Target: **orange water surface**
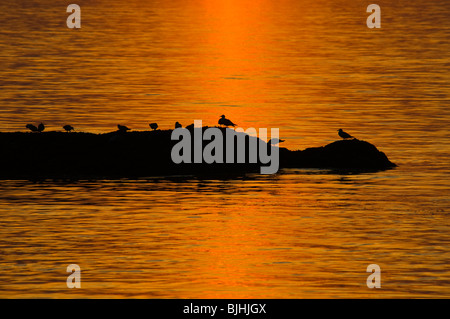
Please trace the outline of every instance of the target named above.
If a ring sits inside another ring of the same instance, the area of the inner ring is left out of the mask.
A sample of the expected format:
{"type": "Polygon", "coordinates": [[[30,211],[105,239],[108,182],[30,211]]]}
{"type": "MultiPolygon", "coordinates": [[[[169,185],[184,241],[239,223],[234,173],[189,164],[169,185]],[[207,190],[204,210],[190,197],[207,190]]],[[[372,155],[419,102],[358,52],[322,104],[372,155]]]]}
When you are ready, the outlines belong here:
{"type": "Polygon", "coordinates": [[[223,114],[244,128],[279,128],[286,148],[295,149],[324,145],[337,139],[337,129],[341,128],[358,138],[373,143],[400,167],[383,172],[346,175],[322,170],[289,169],[270,176],[251,175],[227,180],[201,179],[190,176],[132,180],[31,181],[0,181],[0,298],[46,297],[57,298],[330,298],[450,297],[449,157],[450,153],[450,52],[450,2],[440,1],[380,1],[382,23],[380,29],[368,29],[366,23],[368,2],[335,0],[267,0],[77,1],[82,11],[82,29],[73,30],[66,27],[66,1],[43,0],[0,2],[0,132],[26,131],[25,124],[44,122],[49,132],[70,123],[78,131],[101,133],[115,130],[118,123],[136,130],[149,130],[148,124],[156,121],[161,129],[172,129],[176,120],[186,126],[197,119],[212,127],[223,114]],[[381,268],[382,288],[373,290],[366,287],[366,266],[377,263],[381,268]],[[82,274],[82,289],[66,288],[66,266],[78,263],[82,274]]]}

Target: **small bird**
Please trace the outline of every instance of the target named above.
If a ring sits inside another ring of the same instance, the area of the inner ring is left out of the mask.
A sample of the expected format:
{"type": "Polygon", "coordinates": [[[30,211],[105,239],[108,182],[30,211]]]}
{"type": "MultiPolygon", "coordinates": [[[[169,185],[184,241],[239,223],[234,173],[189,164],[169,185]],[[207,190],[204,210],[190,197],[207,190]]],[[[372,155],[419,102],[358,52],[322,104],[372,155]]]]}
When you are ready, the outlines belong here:
{"type": "Polygon", "coordinates": [[[128,127],[120,125],[120,124],[117,125],[119,132],[123,132],[124,133],[128,131],[129,130],[130,130],[128,127]]]}
{"type": "Polygon", "coordinates": [[[33,132],[37,132],[38,130],[38,129],[35,125],[31,124],[27,124],[26,127],[27,128],[33,132]]]}
{"type": "Polygon", "coordinates": [[[63,125],[63,129],[67,132],[69,132],[75,129],[70,125],[65,125],[64,127],[63,125]]]}
{"type": "Polygon", "coordinates": [[[218,123],[219,125],[223,125],[227,127],[229,126],[233,126],[233,127],[237,125],[235,124],[231,121],[230,120],[225,118],[225,115],[221,115],[221,119],[219,119],[218,123]]]}
{"type": "Polygon", "coordinates": [[[341,129],[338,130],[338,134],[341,138],[345,139],[352,138],[354,137],[352,136],[341,129]]]}
{"type": "Polygon", "coordinates": [[[268,144],[272,145],[276,145],[285,141],[286,140],[284,140],[277,138],[272,138],[274,139],[270,139],[268,142],[268,144]]]}
{"type": "Polygon", "coordinates": [[[149,125],[151,129],[156,130],[158,128],[158,124],[156,123],[150,123],[149,125]]]}
{"type": "Polygon", "coordinates": [[[39,131],[37,132],[43,132],[45,129],[45,127],[43,123],[40,123],[38,126],[37,130],[39,131]]]}
{"type": "Polygon", "coordinates": [[[178,128],[182,128],[182,125],[177,121],[175,124],[175,129],[178,128]]]}

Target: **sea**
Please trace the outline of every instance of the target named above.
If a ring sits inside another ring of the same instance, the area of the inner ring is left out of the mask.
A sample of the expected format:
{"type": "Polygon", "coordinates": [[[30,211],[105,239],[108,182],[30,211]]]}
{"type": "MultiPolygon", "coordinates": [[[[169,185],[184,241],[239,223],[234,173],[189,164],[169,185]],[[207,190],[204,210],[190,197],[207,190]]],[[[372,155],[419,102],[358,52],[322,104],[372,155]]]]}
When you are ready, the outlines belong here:
{"type": "Polygon", "coordinates": [[[150,130],[148,123],[157,122],[160,129],[173,129],[176,120],[185,126],[201,119],[204,125],[215,126],[222,114],[242,128],[278,128],[285,147],[294,150],[322,146],[340,139],[336,131],[341,128],[357,138],[372,143],[398,167],[376,172],[336,172],[325,169],[283,169],[272,175],[249,174],[222,179],[193,176],[144,176],[138,179],[81,180],[0,180],[0,298],[270,298],[281,299],[326,298],[450,298],[450,40],[450,2],[437,0],[395,1],[379,0],[381,28],[367,27],[369,1],[319,0],[175,0],[129,1],[79,0],[81,28],[68,28],[68,1],[50,0],[0,2],[0,133],[26,131],[25,125],[44,123],[47,131],[61,131],[63,125],[71,124],[77,132],[107,133],[116,130],[119,123],[135,131],[150,130]],[[73,263],[79,266],[81,288],[67,287],[73,263]],[[369,288],[367,281],[373,265],[379,265],[380,288],[369,288]]]}

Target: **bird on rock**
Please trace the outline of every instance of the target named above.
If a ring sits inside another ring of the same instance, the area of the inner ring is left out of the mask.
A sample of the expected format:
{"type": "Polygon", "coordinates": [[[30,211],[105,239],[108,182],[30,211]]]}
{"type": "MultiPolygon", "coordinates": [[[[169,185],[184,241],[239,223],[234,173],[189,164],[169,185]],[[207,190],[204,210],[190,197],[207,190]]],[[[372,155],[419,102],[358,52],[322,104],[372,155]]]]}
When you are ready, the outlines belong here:
{"type": "Polygon", "coordinates": [[[218,122],[219,125],[222,125],[227,127],[229,126],[233,126],[233,127],[237,125],[235,124],[231,121],[230,120],[225,118],[225,115],[222,115],[218,122]]]}
{"type": "Polygon", "coordinates": [[[31,124],[27,124],[26,127],[27,128],[33,132],[37,132],[38,130],[38,129],[35,125],[31,124]]]}
{"type": "Polygon", "coordinates": [[[341,129],[338,130],[338,134],[341,138],[345,139],[352,138],[354,137],[352,136],[341,129]]]}
{"type": "Polygon", "coordinates": [[[75,129],[70,125],[65,125],[64,127],[63,125],[63,129],[67,132],[69,132],[75,129]]]}
{"type": "Polygon", "coordinates": [[[128,127],[120,125],[120,124],[117,125],[119,132],[123,132],[124,133],[128,131],[129,130],[130,130],[128,127]]]}
{"type": "Polygon", "coordinates": [[[37,132],[43,132],[45,129],[45,127],[43,123],[40,123],[38,126],[37,130],[39,131],[37,132]]]}

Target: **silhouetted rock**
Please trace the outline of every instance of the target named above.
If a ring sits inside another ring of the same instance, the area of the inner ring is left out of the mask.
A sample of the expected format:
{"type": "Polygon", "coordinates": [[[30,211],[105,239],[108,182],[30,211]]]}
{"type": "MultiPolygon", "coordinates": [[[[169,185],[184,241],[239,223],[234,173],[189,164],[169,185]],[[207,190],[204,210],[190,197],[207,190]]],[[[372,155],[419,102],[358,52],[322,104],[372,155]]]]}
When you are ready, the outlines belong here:
{"type": "MultiPolygon", "coordinates": [[[[248,164],[174,164],[171,158],[172,147],[179,141],[171,141],[172,130],[157,130],[153,131],[134,131],[123,134],[119,131],[102,134],[76,132],[69,134],[62,132],[43,132],[39,134],[17,132],[13,133],[0,133],[0,178],[16,179],[21,178],[95,178],[140,177],[162,175],[204,175],[209,176],[260,171],[261,163],[248,164]]],[[[337,141],[322,147],[306,149],[302,151],[293,151],[280,147],[280,168],[337,168],[381,170],[397,166],[373,145],[367,142],[354,139],[337,141]]],[[[246,135],[247,142],[257,138],[246,135]]],[[[203,147],[210,142],[203,141],[203,147]]],[[[224,133],[228,129],[219,128],[224,133]]]]}
{"type": "Polygon", "coordinates": [[[395,167],[397,166],[390,161],[384,153],[379,151],[375,146],[365,141],[354,139],[350,140],[339,140],[322,147],[308,148],[302,151],[290,151],[286,149],[280,150],[281,167],[289,167],[293,168],[297,167],[308,168],[328,168],[351,169],[369,169],[380,170],[395,167]]]}

